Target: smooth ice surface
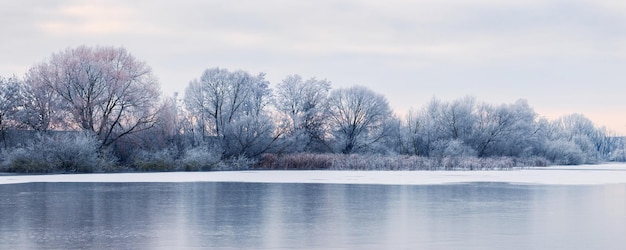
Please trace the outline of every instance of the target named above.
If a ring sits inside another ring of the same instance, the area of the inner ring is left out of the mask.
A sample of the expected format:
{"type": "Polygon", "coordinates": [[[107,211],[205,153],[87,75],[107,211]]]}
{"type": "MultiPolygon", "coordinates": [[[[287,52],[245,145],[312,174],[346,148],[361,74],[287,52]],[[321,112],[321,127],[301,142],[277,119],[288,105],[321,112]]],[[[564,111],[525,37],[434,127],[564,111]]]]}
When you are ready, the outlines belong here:
{"type": "Polygon", "coordinates": [[[626,183],[626,164],[604,164],[600,165],[561,166],[502,171],[324,171],[280,171],[276,170],[266,171],[237,171],[215,172],[189,172],[90,174],[33,175],[0,175],[0,184],[30,183],[39,182],[243,182],[266,183],[316,183],[339,184],[376,184],[399,185],[420,185],[443,184],[477,182],[497,182],[523,184],[565,185],[585,185],[618,184],[626,183]]]}
{"type": "Polygon", "coordinates": [[[594,185],[514,185],[503,183],[476,183],[441,185],[372,185],[189,182],[185,183],[29,183],[0,186],[0,249],[7,249],[430,249],[481,249],[586,250],[590,249],[623,250],[626,242],[626,184],[594,185]]]}

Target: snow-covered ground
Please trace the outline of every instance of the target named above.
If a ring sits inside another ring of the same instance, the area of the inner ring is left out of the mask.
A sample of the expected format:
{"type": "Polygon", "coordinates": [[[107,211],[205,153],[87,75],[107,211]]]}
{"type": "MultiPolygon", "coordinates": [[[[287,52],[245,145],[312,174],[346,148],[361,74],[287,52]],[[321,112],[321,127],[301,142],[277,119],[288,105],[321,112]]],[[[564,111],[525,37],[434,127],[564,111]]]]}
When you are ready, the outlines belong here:
{"type": "Polygon", "coordinates": [[[503,171],[274,171],[240,171],[218,172],[186,172],[91,174],[30,175],[0,175],[0,184],[8,184],[42,182],[246,182],[269,183],[312,183],[357,184],[417,185],[462,183],[471,182],[499,182],[523,184],[570,185],[626,184],[626,164],[604,164],[601,165],[561,166],[503,171]]]}

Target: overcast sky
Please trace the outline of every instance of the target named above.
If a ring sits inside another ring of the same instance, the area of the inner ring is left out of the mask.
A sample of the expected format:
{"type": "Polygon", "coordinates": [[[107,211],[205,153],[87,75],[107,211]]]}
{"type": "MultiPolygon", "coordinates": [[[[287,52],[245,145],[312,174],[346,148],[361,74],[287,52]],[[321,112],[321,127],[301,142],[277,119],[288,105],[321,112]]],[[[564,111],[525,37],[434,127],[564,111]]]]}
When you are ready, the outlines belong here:
{"type": "Polygon", "coordinates": [[[513,1],[491,0],[438,0],[404,1],[398,0],[336,1],[250,0],[208,1],[202,0],[66,1],[0,0],[0,76],[22,75],[34,64],[65,48],[83,45],[102,45],[123,46],[137,58],[148,63],[159,78],[164,93],[183,92],[189,81],[200,76],[204,69],[212,67],[247,70],[253,73],[265,72],[273,86],[288,74],[299,74],[306,78],[313,77],[330,80],[334,89],[361,84],[385,95],[393,108],[399,112],[422,107],[435,96],[446,101],[472,94],[480,101],[497,104],[524,99],[542,116],[552,118],[571,113],[582,113],[597,123],[626,135],[626,1],[620,0],[527,0],[513,1]]]}

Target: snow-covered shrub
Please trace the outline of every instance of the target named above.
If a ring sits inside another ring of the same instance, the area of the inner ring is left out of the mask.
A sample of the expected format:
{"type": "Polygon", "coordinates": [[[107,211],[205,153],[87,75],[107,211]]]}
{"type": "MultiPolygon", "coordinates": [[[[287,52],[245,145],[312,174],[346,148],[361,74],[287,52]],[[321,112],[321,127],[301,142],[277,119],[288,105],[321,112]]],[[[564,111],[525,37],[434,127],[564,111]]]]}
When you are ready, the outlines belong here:
{"type": "Polygon", "coordinates": [[[469,146],[460,140],[438,140],[433,143],[430,154],[431,156],[440,157],[450,157],[471,156],[476,156],[477,152],[469,146]]]}
{"type": "Polygon", "coordinates": [[[454,160],[453,165],[449,166],[446,166],[446,169],[450,168],[451,169],[472,170],[481,170],[485,167],[484,165],[484,161],[481,161],[482,159],[475,157],[448,157],[445,159],[450,159],[454,160]]]}
{"type": "Polygon", "coordinates": [[[103,153],[99,151],[99,143],[95,136],[88,133],[74,132],[69,133],[61,133],[40,135],[34,140],[21,147],[5,151],[3,153],[2,169],[6,171],[17,172],[98,172],[104,169],[111,168],[117,160],[109,154],[103,153]]]}
{"type": "Polygon", "coordinates": [[[626,162],[626,150],[620,149],[621,150],[617,150],[611,153],[610,158],[611,161],[622,162],[626,162]]]}
{"type": "Polygon", "coordinates": [[[457,157],[445,157],[441,159],[441,164],[440,168],[442,168],[445,170],[451,170],[455,169],[455,167],[459,165],[459,162],[457,157]]]}
{"type": "Polygon", "coordinates": [[[176,154],[174,150],[167,148],[169,149],[165,149],[157,151],[149,151],[143,150],[135,153],[132,158],[132,165],[136,170],[143,171],[173,171],[178,170],[177,165],[175,160],[176,154]]]}
{"type": "Polygon", "coordinates": [[[502,170],[511,169],[517,167],[521,167],[521,165],[518,165],[514,158],[510,157],[491,157],[489,158],[475,158],[481,163],[480,167],[482,167],[479,169],[496,170],[502,170]]]}
{"type": "Polygon", "coordinates": [[[547,158],[539,156],[525,156],[527,157],[522,157],[516,158],[514,159],[515,165],[515,166],[520,167],[545,167],[550,165],[551,163],[547,158]]]}
{"type": "Polygon", "coordinates": [[[244,155],[239,155],[239,156],[226,159],[219,162],[216,167],[215,170],[246,170],[251,169],[253,165],[257,165],[256,161],[253,159],[249,158],[244,155]]]}
{"type": "Polygon", "coordinates": [[[220,161],[222,153],[221,150],[216,147],[201,146],[186,150],[183,156],[179,161],[181,166],[187,171],[195,171],[210,170],[214,168],[220,161]]]}
{"type": "Polygon", "coordinates": [[[476,151],[462,141],[460,140],[451,140],[453,141],[449,141],[449,143],[445,149],[443,154],[446,156],[475,156],[477,155],[476,151]]]}
{"type": "Polygon", "coordinates": [[[505,170],[524,166],[518,163],[515,158],[507,157],[484,157],[486,158],[471,156],[465,156],[463,157],[444,157],[439,159],[434,163],[437,164],[430,169],[437,170],[505,170]]]}
{"type": "Polygon", "coordinates": [[[48,165],[43,154],[34,154],[35,151],[32,146],[21,148],[17,148],[10,150],[4,150],[2,153],[2,162],[0,166],[0,170],[3,172],[32,173],[37,172],[49,172],[53,171],[52,166],[48,165]]]}
{"type": "Polygon", "coordinates": [[[550,159],[554,164],[561,165],[577,165],[582,164],[586,161],[584,152],[573,142],[569,141],[561,140],[551,141],[547,143],[546,148],[544,153],[546,158],[550,159]]]}
{"type": "Polygon", "coordinates": [[[99,172],[103,167],[107,167],[114,164],[114,158],[107,154],[100,154],[99,151],[100,142],[93,135],[86,133],[71,133],[61,137],[60,139],[54,140],[44,140],[43,146],[49,149],[48,161],[57,169],[64,171],[75,172],[99,172]]]}
{"type": "Polygon", "coordinates": [[[577,146],[581,151],[584,158],[582,163],[588,164],[597,163],[599,160],[599,154],[590,138],[585,136],[574,136],[572,140],[577,146]]]}

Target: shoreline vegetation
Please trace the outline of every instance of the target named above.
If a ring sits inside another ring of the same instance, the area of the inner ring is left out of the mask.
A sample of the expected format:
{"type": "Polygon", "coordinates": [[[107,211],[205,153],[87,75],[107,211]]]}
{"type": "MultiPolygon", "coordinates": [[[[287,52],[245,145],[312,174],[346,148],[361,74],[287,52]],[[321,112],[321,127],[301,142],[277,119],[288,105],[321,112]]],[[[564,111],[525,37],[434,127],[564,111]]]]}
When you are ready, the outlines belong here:
{"type": "Polygon", "coordinates": [[[533,167],[548,167],[548,161],[542,158],[532,158],[528,159],[507,157],[491,157],[487,158],[469,157],[429,157],[394,155],[395,156],[371,155],[317,154],[304,153],[286,155],[266,154],[262,155],[259,160],[254,160],[243,157],[228,159],[210,163],[175,161],[160,160],[138,163],[136,167],[130,168],[100,161],[87,165],[64,162],[68,165],[57,165],[53,163],[22,160],[16,160],[11,165],[0,167],[0,173],[49,173],[53,174],[64,173],[112,173],[135,172],[157,172],[230,171],[253,170],[348,170],[371,171],[467,171],[523,169],[533,167]]]}
{"type": "Polygon", "coordinates": [[[480,158],[471,156],[443,157],[428,157],[397,155],[390,156],[378,155],[353,155],[331,154],[317,154],[303,153],[301,154],[290,154],[286,155],[266,154],[262,156],[260,161],[253,165],[253,169],[282,170],[371,170],[378,171],[393,170],[398,171],[411,170],[508,170],[517,168],[536,167],[543,167],[548,166],[548,161],[541,158],[528,158],[496,157],[480,158]]]}
{"type": "MultiPolygon", "coordinates": [[[[254,170],[346,170],[369,171],[468,171],[524,169],[534,167],[548,167],[550,162],[544,158],[538,157],[529,158],[495,157],[480,158],[472,156],[440,157],[428,157],[397,155],[317,154],[306,153],[292,154],[264,154],[257,160],[241,157],[221,160],[217,159],[202,162],[195,159],[181,159],[175,160],[163,158],[155,158],[138,162],[132,167],[116,165],[114,161],[100,158],[84,158],[80,159],[81,155],[71,153],[65,157],[74,158],[57,161],[41,159],[38,161],[31,158],[40,158],[32,155],[22,155],[17,159],[11,159],[9,164],[0,165],[0,173],[48,173],[52,174],[67,173],[113,173],[136,172],[158,172],[231,171],[254,170]]],[[[56,160],[63,157],[57,155],[56,160]]]]}
{"type": "Polygon", "coordinates": [[[401,115],[396,113],[383,95],[363,86],[332,88],[330,80],[312,77],[308,79],[296,74],[286,76],[282,81],[272,84],[265,78],[265,74],[214,67],[205,69],[199,77],[191,80],[183,93],[165,97],[160,91],[158,78],[147,64],[131,55],[126,49],[107,46],[80,46],[59,51],[43,61],[35,64],[23,77],[0,78],[0,172],[33,173],[72,173],[242,170],[256,169],[275,170],[504,170],[537,166],[594,164],[604,162],[626,161],[626,138],[593,123],[582,114],[568,114],[552,120],[542,117],[522,98],[511,103],[493,104],[479,101],[470,96],[449,100],[440,100],[435,97],[423,107],[411,110],[401,115]]]}

